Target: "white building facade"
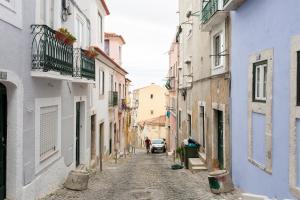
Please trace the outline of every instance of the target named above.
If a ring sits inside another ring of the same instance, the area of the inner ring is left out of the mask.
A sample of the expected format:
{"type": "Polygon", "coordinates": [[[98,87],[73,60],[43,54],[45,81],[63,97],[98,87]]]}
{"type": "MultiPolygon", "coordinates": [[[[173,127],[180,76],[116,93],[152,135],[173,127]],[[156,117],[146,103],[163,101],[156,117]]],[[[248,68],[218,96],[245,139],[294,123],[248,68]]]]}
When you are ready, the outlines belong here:
{"type": "Polygon", "coordinates": [[[20,0],[13,1],[0,1],[0,32],[7,37],[0,41],[0,65],[1,109],[3,110],[1,118],[0,173],[0,199],[22,199],[27,200],[39,198],[56,189],[63,183],[70,170],[82,165],[89,166],[94,155],[93,143],[94,139],[91,134],[95,129],[96,124],[94,122],[97,118],[94,104],[92,91],[95,86],[97,78],[95,67],[96,60],[86,55],[86,50],[91,46],[103,48],[103,20],[109,12],[104,1],[92,0],[64,0],[60,1],[48,0],[30,0],[25,3],[20,0]],[[66,40],[60,42],[55,31],[62,27],[67,29],[78,40],[72,45],[66,44],[66,40]]]}

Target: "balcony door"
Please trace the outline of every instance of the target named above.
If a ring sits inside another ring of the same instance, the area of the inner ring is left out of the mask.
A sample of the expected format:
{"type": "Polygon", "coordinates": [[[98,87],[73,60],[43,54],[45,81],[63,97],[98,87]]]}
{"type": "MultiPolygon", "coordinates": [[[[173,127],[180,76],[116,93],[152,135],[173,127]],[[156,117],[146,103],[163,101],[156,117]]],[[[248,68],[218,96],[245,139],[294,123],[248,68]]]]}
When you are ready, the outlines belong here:
{"type": "Polygon", "coordinates": [[[39,23],[42,24],[48,25],[49,27],[54,28],[54,14],[55,16],[54,3],[56,1],[52,0],[40,0],[39,3],[40,1],[39,11],[40,15],[39,23]]]}
{"type": "Polygon", "coordinates": [[[6,89],[4,85],[0,83],[0,200],[1,200],[5,199],[6,195],[6,166],[7,138],[7,102],[6,89]]]}

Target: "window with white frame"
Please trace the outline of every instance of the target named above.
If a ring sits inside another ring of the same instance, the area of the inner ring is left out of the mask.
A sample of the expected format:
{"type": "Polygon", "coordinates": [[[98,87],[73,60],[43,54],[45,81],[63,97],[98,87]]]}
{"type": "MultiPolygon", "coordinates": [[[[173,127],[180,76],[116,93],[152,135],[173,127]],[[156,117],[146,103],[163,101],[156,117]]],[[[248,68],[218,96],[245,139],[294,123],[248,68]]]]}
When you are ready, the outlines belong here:
{"type": "Polygon", "coordinates": [[[103,70],[100,70],[99,73],[99,88],[100,92],[99,90],[100,95],[104,95],[105,89],[105,74],[103,70]]]}
{"type": "Polygon", "coordinates": [[[214,52],[212,53],[214,53],[213,58],[214,56],[214,66],[216,67],[220,65],[221,63],[221,55],[220,57],[221,49],[221,36],[222,35],[218,34],[214,36],[213,45],[214,52]]]}
{"type": "Polygon", "coordinates": [[[90,46],[91,44],[91,31],[89,23],[87,26],[87,32],[86,36],[87,46],[90,46]]]}
{"type": "Polygon", "coordinates": [[[22,28],[22,0],[0,0],[0,19],[19,28],[22,28]]]}
{"type": "Polygon", "coordinates": [[[57,141],[58,133],[58,117],[57,119],[58,113],[58,107],[57,105],[55,106],[41,107],[40,110],[40,161],[42,161],[46,159],[57,151],[57,147],[58,143],[57,141]]]}
{"type": "Polygon", "coordinates": [[[109,44],[110,46],[110,42],[107,38],[105,41],[105,46],[104,44],[105,48],[105,53],[108,55],[110,55],[110,48],[109,44]]]}
{"type": "Polygon", "coordinates": [[[103,36],[103,24],[102,17],[100,13],[98,13],[98,32],[99,44],[102,44],[103,36]]]}
{"type": "Polygon", "coordinates": [[[61,156],[61,97],[55,98],[40,98],[35,100],[35,147],[36,145],[35,154],[35,161],[36,173],[40,172],[43,169],[53,162],[61,156]]]}
{"type": "Polygon", "coordinates": [[[267,87],[267,61],[260,61],[262,62],[254,63],[253,66],[253,101],[258,101],[265,102],[267,98],[267,93],[266,89],[267,87]]]}
{"type": "Polygon", "coordinates": [[[123,47],[119,46],[119,55],[120,65],[122,62],[122,48],[123,47]]]}

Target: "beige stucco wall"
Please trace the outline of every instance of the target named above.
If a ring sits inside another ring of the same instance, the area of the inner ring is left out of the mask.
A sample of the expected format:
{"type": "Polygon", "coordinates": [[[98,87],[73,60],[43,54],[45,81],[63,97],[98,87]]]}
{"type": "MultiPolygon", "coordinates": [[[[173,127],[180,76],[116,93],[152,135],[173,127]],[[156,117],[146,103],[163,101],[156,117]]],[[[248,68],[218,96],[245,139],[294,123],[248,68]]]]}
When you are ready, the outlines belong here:
{"type": "MultiPolygon", "coordinates": [[[[179,0],[179,9],[180,23],[187,22],[181,25],[183,30],[180,36],[180,65],[183,69],[179,73],[179,79],[183,79],[183,86],[186,90],[186,100],[179,91],[178,105],[181,112],[181,127],[179,130],[179,142],[188,137],[188,113],[192,118],[192,127],[191,136],[201,144],[200,125],[200,105],[205,107],[204,120],[205,139],[206,147],[204,151],[206,155],[206,160],[209,168],[211,169],[217,158],[217,144],[216,121],[214,114],[214,110],[220,110],[224,112],[224,152],[225,168],[231,170],[229,115],[230,75],[229,77],[230,66],[228,54],[222,57],[225,61],[224,65],[225,71],[215,76],[212,70],[212,45],[211,41],[215,33],[221,27],[225,27],[225,45],[226,53],[230,54],[230,22],[229,18],[224,19],[224,22],[211,29],[213,30],[205,32],[201,30],[201,21],[198,16],[186,17],[186,13],[191,10],[193,14],[197,12],[202,8],[202,0],[187,0],[183,1],[179,0]],[[192,80],[193,78],[192,86],[185,86],[184,76],[188,75],[186,60],[191,60],[192,80]],[[188,34],[191,28],[191,34],[188,34]]],[[[201,15],[201,11],[196,15],[201,15]]]]}
{"type": "Polygon", "coordinates": [[[151,85],[138,89],[138,100],[139,104],[137,110],[137,114],[136,121],[139,122],[165,115],[166,109],[166,98],[165,94],[167,93],[166,89],[160,86],[155,84],[151,84],[151,85]],[[153,99],[149,98],[152,93],[153,95],[153,99]],[[153,114],[151,114],[151,110],[153,110],[153,114]]]}
{"type": "Polygon", "coordinates": [[[153,139],[164,139],[162,138],[166,139],[167,137],[167,130],[165,126],[148,125],[145,125],[144,130],[143,128],[142,134],[146,137],[147,137],[152,140],[153,139]]]}

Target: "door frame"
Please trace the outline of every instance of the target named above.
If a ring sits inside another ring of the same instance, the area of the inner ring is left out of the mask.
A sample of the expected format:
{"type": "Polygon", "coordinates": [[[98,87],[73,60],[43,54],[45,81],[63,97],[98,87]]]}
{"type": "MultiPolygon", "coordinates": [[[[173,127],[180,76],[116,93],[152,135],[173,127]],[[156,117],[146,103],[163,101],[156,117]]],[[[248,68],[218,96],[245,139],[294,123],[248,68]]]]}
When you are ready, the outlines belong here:
{"type": "MultiPolygon", "coordinates": [[[[3,116],[3,141],[0,137],[0,142],[4,142],[3,151],[4,149],[4,156],[3,161],[2,159],[4,165],[3,166],[3,172],[1,172],[1,174],[3,173],[4,177],[2,177],[4,182],[3,188],[4,190],[4,198],[6,198],[6,194],[7,186],[6,182],[7,180],[7,89],[5,85],[1,83],[0,82],[0,87],[3,87],[0,91],[3,89],[3,95],[5,95],[5,100],[1,106],[3,106],[4,109],[2,110],[4,111],[3,116]]],[[[0,98],[2,95],[1,93],[0,98]]],[[[1,175],[0,177],[1,179],[1,175]]]]}
{"type": "MultiPolygon", "coordinates": [[[[204,152],[207,157],[207,149],[209,145],[208,146],[207,131],[208,133],[207,128],[207,123],[208,121],[206,115],[207,115],[207,111],[206,102],[202,101],[199,101],[198,104],[198,108],[199,126],[202,122],[200,120],[200,107],[203,107],[204,108],[203,119],[204,125],[203,123],[204,128],[203,126],[204,132],[204,141],[205,145],[204,152]]],[[[200,127],[199,128],[200,130],[200,127]]],[[[199,141],[200,143],[200,140],[199,141]]]]}
{"type": "Polygon", "coordinates": [[[96,114],[92,114],[94,115],[91,115],[91,128],[90,126],[91,131],[91,135],[90,139],[91,143],[90,150],[90,160],[91,164],[93,164],[92,161],[94,161],[96,166],[97,160],[97,134],[98,136],[97,131],[97,123],[96,116],[97,118],[96,114]],[[94,130],[93,128],[94,125],[94,130]]]}
{"type": "Polygon", "coordinates": [[[218,160],[218,146],[215,144],[218,144],[218,134],[216,117],[215,111],[222,111],[223,113],[223,168],[229,170],[229,165],[228,161],[229,157],[229,148],[228,150],[229,145],[227,142],[227,141],[229,138],[229,136],[227,132],[226,119],[227,121],[226,114],[226,108],[225,104],[212,103],[212,126],[212,134],[213,132],[212,141],[212,158],[218,160]]]}
{"type": "Polygon", "coordinates": [[[1,69],[2,76],[0,82],[6,86],[7,98],[7,153],[6,151],[7,157],[12,157],[16,158],[7,160],[6,165],[8,170],[6,170],[6,198],[11,199],[15,199],[23,195],[23,184],[24,180],[23,173],[23,134],[24,136],[23,122],[24,100],[24,89],[22,81],[17,74],[11,71],[7,70],[1,69]]]}
{"type": "Polygon", "coordinates": [[[74,135],[73,142],[73,147],[74,145],[73,154],[73,158],[74,168],[76,168],[76,103],[79,102],[80,102],[80,123],[82,127],[80,129],[80,164],[88,164],[88,161],[86,153],[87,145],[86,146],[87,136],[87,130],[86,132],[87,126],[87,97],[85,96],[75,96],[74,99],[74,130],[73,137],[74,135]]]}

